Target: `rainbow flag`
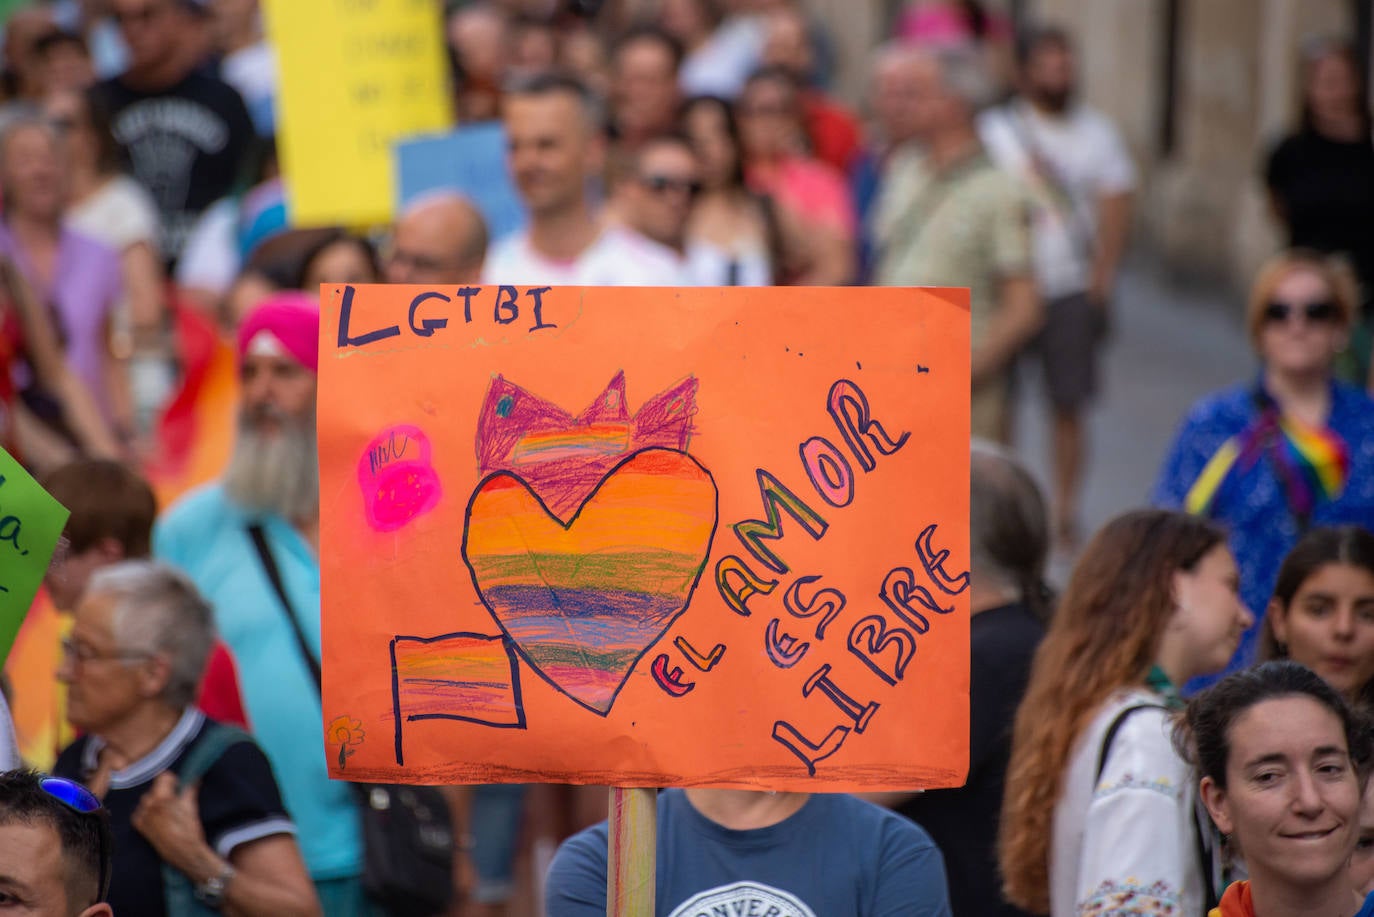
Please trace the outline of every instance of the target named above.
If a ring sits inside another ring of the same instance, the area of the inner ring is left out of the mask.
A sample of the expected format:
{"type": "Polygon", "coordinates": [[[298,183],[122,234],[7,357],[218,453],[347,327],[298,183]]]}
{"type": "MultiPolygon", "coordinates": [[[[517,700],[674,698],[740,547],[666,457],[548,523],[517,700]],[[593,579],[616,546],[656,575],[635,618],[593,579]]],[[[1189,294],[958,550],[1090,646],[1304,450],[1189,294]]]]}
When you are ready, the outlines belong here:
{"type": "Polygon", "coordinates": [[[4,669],[12,690],[11,712],[22,758],[30,766],[42,771],[50,771],[59,751],[75,739],[75,734],[66,720],[66,686],[57,680],[57,671],[62,658],[61,642],[71,629],[71,619],[59,613],[45,589],[40,589],[19,632],[4,669]]]}
{"type": "MultiPolygon", "coordinates": [[[[1185,496],[1183,509],[1195,515],[1210,515],[1220,488],[1234,467],[1248,469],[1263,458],[1269,459],[1284,488],[1291,509],[1299,519],[1308,519],[1318,503],[1335,499],[1343,492],[1349,469],[1348,447],[1332,429],[1314,428],[1292,417],[1281,414],[1270,398],[1259,418],[1247,429],[1225,441],[1211,457],[1185,496]]],[[[1260,393],[1257,398],[1269,398],[1260,393]]]]}
{"type": "Polygon", "coordinates": [[[212,320],[194,308],[184,307],[177,310],[176,328],[183,369],[183,384],[166,408],[159,422],[156,454],[144,469],[157,494],[160,507],[166,508],[187,491],[217,478],[227,463],[233,447],[234,418],[238,396],[236,355],[233,345],[222,338],[212,320]]]}

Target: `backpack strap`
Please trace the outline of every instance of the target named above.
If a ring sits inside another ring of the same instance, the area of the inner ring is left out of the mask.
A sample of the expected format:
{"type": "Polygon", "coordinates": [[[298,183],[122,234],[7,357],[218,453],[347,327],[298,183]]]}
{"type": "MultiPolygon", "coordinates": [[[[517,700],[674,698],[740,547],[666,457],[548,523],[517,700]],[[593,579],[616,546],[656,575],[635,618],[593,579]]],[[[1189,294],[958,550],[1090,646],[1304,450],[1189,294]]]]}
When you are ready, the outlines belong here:
{"type": "Polygon", "coordinates": [[[190,749],[171,770],[179,777],[179,785],[183,788],[198,782],[229,748],[242,743],[253,741],[247,733],[239,729],[206,718],[200,734],[190,749]]]}
{"type": "MultiPolygon", "coordinates": [[[[1217,906],[1219,901],[1214,882],[1214,872],[1210,850],[1205,834],[1206,828],[1196,812],[1191,813],[1194,831],[1194,846],[1203,881],[1205,906],[1208,911],[1217,906]]],[[[1101,744],[1095,775],[1094,787],[1100,780],[1109,756],[1111,746],[1121,728],[1132,715],[1139,711],[1148,709],[1169,710],[1166,705],[1151,703],[1143,703],[1123,708],[1108,726],[1101,744]]]]}
{"type": "Polygon", "coordinates": [[[1095,773],[1094,786],[1100,780],[1109,756],[1111,746],[1121,728],[1132,715],[1141,710],[1151,709],[1168,710],[1165,705],[1152,703],[1144,703],[1126,707],[1118,713],[1108,726],[1101,744],[1095,773]]]}
{"type": "MultiPolygon", "coordinates": [[[[180,789],[197,782],[214,766],[229,748],[252,740],[248,734],[234,727],[218,723],[207,718],[198,737],[190,749],[171,770],[178,776],[180,789]]],[[[191,880],[186,875],[164,861],[161,868],[166,913],[179,917],[212,917],[215,913],[196,898],[191,880]]]]}

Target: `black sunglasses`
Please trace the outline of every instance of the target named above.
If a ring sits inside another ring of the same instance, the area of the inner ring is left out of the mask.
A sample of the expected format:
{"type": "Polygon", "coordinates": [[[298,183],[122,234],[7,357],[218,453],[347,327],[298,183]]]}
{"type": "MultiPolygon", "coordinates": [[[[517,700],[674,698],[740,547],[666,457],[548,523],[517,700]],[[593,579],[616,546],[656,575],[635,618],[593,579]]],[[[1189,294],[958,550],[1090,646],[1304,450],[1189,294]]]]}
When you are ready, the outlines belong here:
{"type": "Polygon", "coordinates": [[[662,193],[670,190],[685,194],[690,197],[694,197],[702,193],[703,187],[700,182],[661,175],[642,176],[640,180],[645,187],[656,193],[662,193]]]}
{"type": "MultiPolygon", "coordinates": [[[[39,781],[40,788],[51,797],[82,816],[96,816],[103,808],[101,801],[82,784],[61,777],[47,776],[39,781]]],[[[100,842],[100,872],[97,902],[103,902],[107,896],[111,872],[110,854],[106,830],[102,827],[99,832],[100,842]]]]}
{"type": "Polygon", "coordinates": [[[1287,323],[1295,313],[1302,315],[1308,323],[1326,323],[1334,321],[1339,315],[1338,305],[1329,299],[1297,306],[1279,301],[1272,301],[1267,304],[1263,313],[1265,321],[1271,323],[1287,323]]]}

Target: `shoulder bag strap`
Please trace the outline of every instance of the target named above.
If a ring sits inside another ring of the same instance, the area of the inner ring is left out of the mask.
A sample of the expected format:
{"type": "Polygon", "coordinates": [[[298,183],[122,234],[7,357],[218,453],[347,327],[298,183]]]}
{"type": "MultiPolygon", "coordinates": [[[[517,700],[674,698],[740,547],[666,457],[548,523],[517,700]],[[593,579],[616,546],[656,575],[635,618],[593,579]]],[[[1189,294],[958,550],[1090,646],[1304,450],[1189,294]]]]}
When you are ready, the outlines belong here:
{"type": "Polygon", "coordinates": [[[246,529],[256,549],[261,564],[276,594],[283,612],[290,625],[301,656],[309,668],[318,692],[322,681],[320,664],[311,651],[286,591],[279,569],[272,554],[262,524],[252,523],[246,529]]]}
{"type": "MultiPolygon", "coordinates": [[[[959,163],[952,167],[950,172],[937,178],[933,177],[908,204],[898,219],[894,221],[892,230],[888,235],[889,244],[894,240],[917,240],[923,235],[930,221],[938,211],[967,167],[968,163],[959,163]]],[[[880,258],[885,252],[874,253],[880,258]]],[[[980,152],[977,157],[986,155],[980,152]]]]}
{"type": "MultiPolygon", "coordinates": [[[[1190,812],[1194,829],[1194,846],[1203,882],[1205,906],[1208,911],[1217,906],[1219,901],[1214,883],[1214,872],[1210,850],[1205,838],[1205,828],[1196,812],[1190,812]]],[[[1117,734],[1127,719],[1140,710],[1150,709],[1169,710],[1165,705],[1148,703],[1129,706],[1118,713],[1106,730],[1099,752],[1094,785],[1100,780],[1109,756],[1111,746],[1117,734]]]]}
{"type": "Polygon", "coordinates": [[[1144,703],[1126,707],[1117,714],[1108,727],[1101,744],[1095,773],[1094,786],[1100,780],[1109,756],[1111,746],[1125,721],[1138,711],[1149,709],[1168,710],[1163,704],[1144,703]]]}
{"type": "Polygon", "coordinates": [[[173,769],[182,788],[200,780],[228,749],[243,742],[251,742],[249,735],[241,730],[206,718],[200,735],[187,753],[173,769]]]}
{"type": "Polygon", "coordinates": [[[1065,219],[1074,242],[1090,265],[1097,249],[1092,231],[1079,209],[1069,183],[1035,137],[1025,111],[1009,104],[1005,109],[1005,117],[1010,130],[1034,166],[1038,166],[1042,175],[1051,188],[1051,203],[1065,219]]]}
{"type": "MultiPolygon", "coordinates": [[[[239,729],[206,719],[200,735],[189,751],[173,769],[182,787],[195,783],[212,767],[228,749],[242,742],[251,741],[250,737],[239,729]]],[[[167,913],[184,917],[211,917],[215,912],[207,907],[196,897],[194,887],[189,877],[164,861],[161,866],[164,902],[167,913]]]]}

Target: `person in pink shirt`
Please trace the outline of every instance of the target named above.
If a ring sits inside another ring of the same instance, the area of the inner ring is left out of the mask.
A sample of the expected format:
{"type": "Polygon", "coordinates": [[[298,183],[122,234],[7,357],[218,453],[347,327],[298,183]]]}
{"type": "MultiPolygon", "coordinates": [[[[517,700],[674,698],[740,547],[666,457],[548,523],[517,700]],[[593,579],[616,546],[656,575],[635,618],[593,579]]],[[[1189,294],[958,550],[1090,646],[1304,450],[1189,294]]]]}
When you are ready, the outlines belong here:
{"type": "Polygon", "coordinates": [[[858,221],[846,178],[837,169],[806,154],[800,88],[794,76],[786,69],[774,67],[761,70],[748,79],[737,106],[745,157],[747,183],[755,192],[769,195],[776,203],[789,257],[780,272],[782,282],[825,285],[844,285],[853,281],[856,269],[855,242],[858,221]]]}

